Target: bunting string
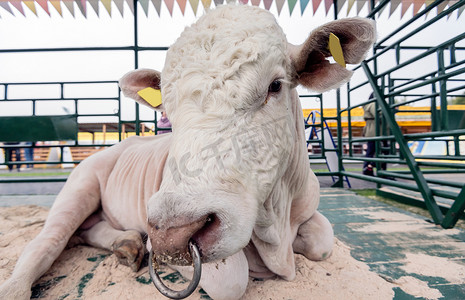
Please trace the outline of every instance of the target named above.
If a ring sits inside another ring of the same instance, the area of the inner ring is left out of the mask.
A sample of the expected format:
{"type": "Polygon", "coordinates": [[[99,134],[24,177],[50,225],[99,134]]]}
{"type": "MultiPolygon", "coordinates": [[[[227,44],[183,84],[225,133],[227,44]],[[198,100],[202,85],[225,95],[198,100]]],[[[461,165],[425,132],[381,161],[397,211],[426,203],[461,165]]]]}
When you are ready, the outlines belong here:
{"type": "MultiPolygon", "coordinates": [[[[123,17],[125,11],[134,14],[134,0],[0,0],[0,16],[3,14],[10,14],[14,16],[21,15],[26,16],[25,10],[30,11],[37,16],[39,8],[51,17],[51,6],[61,17],[65,9],[73,16],[75,16],[75,7],[77,7],[79,12],[86,18],[90,7],[100,17],[99,6],[100,8],[100,2],[107,13],[112,17],[112,2],[123,17]]],[[[176,5],[184,16],[188,2],[195,16],[199,12],[199,2],[206,9],[212,6],[222,5],[226,3],[241,3],[245,5],[249,5],[260,6],[267,10],[276,9],[279,16],[286,1],[287,1],[289,12],[292,15],[297,5],[297,0],[205,0],[136,0],[144,13],[148,17],[150,5],[154,8],[160,17],[163,5],[172,17],[176,5]],[[273,1],[275,5],[273,9],[273,1]]],[[[354,14],[359,15],[366,5],[370,6],[369,0],[338,0],[335,8],[333,0],[300,0],[300,12],[301,16],[311,5],[314,16],[321,5],[324,9],[327,16],[331,8],[336,9],[339,16],[344,12],[342,9],[347,2],[346,16],[350,14],[355,4],[356,9],[354,14]],[[324,5],[320,4],[324,1],[324,5]]],[[[410,9],[414,16],[423,9],[435,2],[435,0],[390,0],[389,18],[400,6],[400,14],[402,19],[410,9]]],[[[436,9],[438,14],[459,1],[457,0],[446,0],[439,4],[436,9]]],[[[457,19],[462,15],[465,6],[461,6],[457,11],[457,19]]],[[[381,14],[386,6],[377,13],[381,14]]],[[[374,2],[378,3],[381,2],[377,0],[374,2]]]]}

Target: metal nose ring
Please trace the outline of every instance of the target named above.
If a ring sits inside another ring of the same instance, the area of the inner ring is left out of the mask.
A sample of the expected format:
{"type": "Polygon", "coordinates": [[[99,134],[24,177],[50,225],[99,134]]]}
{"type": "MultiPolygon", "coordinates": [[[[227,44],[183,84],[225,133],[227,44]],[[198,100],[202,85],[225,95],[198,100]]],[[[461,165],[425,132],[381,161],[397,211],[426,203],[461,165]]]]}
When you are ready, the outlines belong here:
{"type": "Polygon", "coordinates": [[[163,283],[156,271],[157,271],[159,265],[154,256],[152,251],[150,251],[149,256],[149,273],[152,279],[153,283],[160,293],[169,298],[174,299],[183,299],[187,297],[193,293],[197,287],[199,283],[201,276],[201,262],[199,250],[195,244],[189,241],[188,245],[191,256],[193,261],[193,265],[194,269],[193,276],[187,288],[180,291],[176,291],[169,288],[163,283]]]}

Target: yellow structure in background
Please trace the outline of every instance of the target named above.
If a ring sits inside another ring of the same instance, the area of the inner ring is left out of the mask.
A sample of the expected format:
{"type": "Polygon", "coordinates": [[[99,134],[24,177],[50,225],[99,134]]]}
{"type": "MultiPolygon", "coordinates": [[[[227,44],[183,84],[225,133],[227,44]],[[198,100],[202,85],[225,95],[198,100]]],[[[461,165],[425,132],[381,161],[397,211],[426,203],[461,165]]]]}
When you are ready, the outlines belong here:
{"type": "MultiPolygon", "coordinates": [[[[400,106],[399,110],[396,114],[396,120],[400,127],[420,127],[431,126],[431,113],[423,111],[431,109],[429,107],[400,106]],[[418,112],[412,112],[412,110],[420,111],[418,112]],[[401,112],[407,110],[409,112],[401,112]]],[[[364,112],[362,107],[358,107],[351,110],[351,125],[354,127],[364,127],[365,123],[363,116],[364,112]]],[[[323,117],[337,117],[337,108],[324,108],[323,113],[323,117]]],[[[343,128],[348,126],[348,112],[342,112],[342,120],[341,124],[343,128]]],[[[465,105],[448,105],[448,110],[461,110],[465,111],[465,105]]],[[[320,112],[320,109],[303,109],[303,113],[305,118],[313,111],[317,111],[320,112]]],[[[330,128],[337,128],[337,120],[328,120],[327,123],[330,128]]],[[[437,107],[438,112],[441,107],[437,107]]],[[[317,118],[317,122],[320,122],[319,118],[317,118]]]]}

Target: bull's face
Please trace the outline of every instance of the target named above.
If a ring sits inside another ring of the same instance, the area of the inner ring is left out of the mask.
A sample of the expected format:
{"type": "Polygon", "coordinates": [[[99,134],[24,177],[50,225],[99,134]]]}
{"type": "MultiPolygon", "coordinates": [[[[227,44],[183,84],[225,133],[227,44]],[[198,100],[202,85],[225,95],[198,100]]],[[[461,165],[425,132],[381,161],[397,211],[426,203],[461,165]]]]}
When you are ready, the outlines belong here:
{"type": "Polygon", "coordinates": [[[144,104],[148,104],[136,92],[147,87],[161,89],[163,102],[157,109],[166,111],[173,127],[172,142],[160,189],[148,202],[148,232],[154,253],[166,261],[176,264],[188,264],[187,244],[190,239],[199,247],[204,263],[230,256],[248,244],[255,226],[267,221],[258,217],[265,201],[276,187],[288,167],[296,148],[305,146],[298,137],[304,133],[296,131],[296,122],[302,122],[301,111],[296,111],[294,87],[299,83],[319,91],[334,87],[349,78],[351,73],[337,64],[330,64],[325,58],[330,55],[327,49],[329,32],[336,34],[340,38],[347,63],[358,63],[374,38],[372,22],[354,19],[319,28],[304,44],[298,47],[288,44],[282,31],[271,14],[254,6],[225,6],[209,13],[185,31],[168,52],[162,75],[152,70],[138,70],[125,75],[120,83],[123,93],[144,104]]]}

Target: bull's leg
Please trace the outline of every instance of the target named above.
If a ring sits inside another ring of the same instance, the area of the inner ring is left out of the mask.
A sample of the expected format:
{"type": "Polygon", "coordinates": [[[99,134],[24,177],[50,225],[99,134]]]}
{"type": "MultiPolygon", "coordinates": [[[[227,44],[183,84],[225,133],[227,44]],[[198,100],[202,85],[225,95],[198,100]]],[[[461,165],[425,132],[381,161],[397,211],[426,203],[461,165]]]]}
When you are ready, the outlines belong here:
{"type": "Polygon", "coordinates": [[[293,248],[295,253],[304,254],[308,259],[316,261],[325,259],[329,257],[332,251],[334,240],[334,236],[332,227],[327,218],[317,211],[316,211],[310,219],[305,222],[299,227],[296,239],[293,243],[293,248]]]}
{"type": "Polygon", "coordinates": [[[121,264],[128,266],[134,271],[138,270],[142,261],[145,251],[145,247],[139,232],[134,230],[123,231],[115,229],[106,221],[102,220],[87,230],[79,232],[77,236],[84,241],[83,242],[95,247],[106,249],[113,251],[121,264]]]}
{"type": "Polygon", "coordinates": [[[99,189],[98,180],[91,174],[85,172],[81,172],[76,169],[70,177],[55,201],[52,207],[42,230],[37,237],[26,246],[18,260],[11,277],[0,286],[0,300],[11,299],[17,300],[20,299],[30,299],[31,293],[31,287],[34,282],[50,268],[52,264],[61,253],[67,244],[68,240],[87,217],[97,210],[100,204],[99,189]]]}

